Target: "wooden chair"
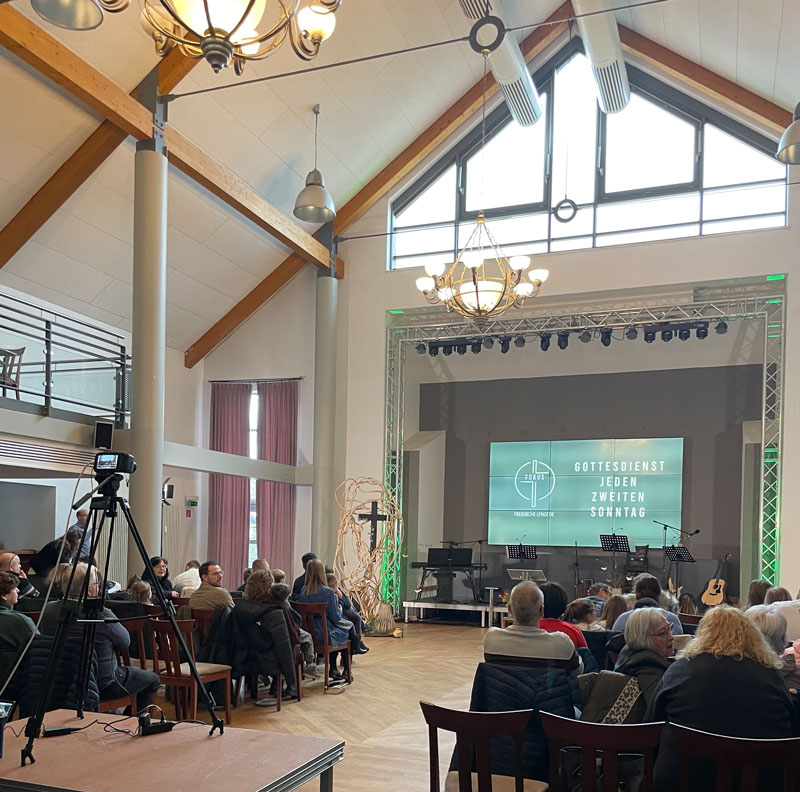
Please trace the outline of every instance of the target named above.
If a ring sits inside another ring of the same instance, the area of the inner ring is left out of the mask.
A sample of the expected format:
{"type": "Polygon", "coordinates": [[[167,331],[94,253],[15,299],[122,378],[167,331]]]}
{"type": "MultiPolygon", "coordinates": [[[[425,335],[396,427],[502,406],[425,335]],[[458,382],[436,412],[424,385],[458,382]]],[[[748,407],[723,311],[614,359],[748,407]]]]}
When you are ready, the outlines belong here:
{"type": "Polygon", "coordinates": [[[15,392],[17,400],[20,400],[20,389],[21,361],[26,347],[14,349],[6,349],[0,350],[0,389],[4,398],[7,394],[7,388],[15,392]]]}
{"type": "Polygon", "coordinates": [[[593,724],[563,717],[541,711],[539,715],[549,742],[549,772],[551,788],[556,792],[563,790],[560,780],[559,769],[560,748],[566,745],[577,745],[581,750],[581,782],[583,792],[594,792],[597,788],[597,751],[601,754],[602,760],[604,792],[617,792],[619,787],[618,770],[619,753],[642,753],[644,757],[644,792],[652,792],[654,756],[664,726],[663,722],[628,725],[593,724]]]}
{"type": "Polygon", "coordinates": [[[107,713],[117,709],[128,710],[128,714],[134,718],[137,714],[137,696],[134,694],[114,699],[99,702],[98,709],[98,713],[107,713]]]}
{"type": "Polygon", "coordinates": [[[682,625],[699,625],[702,618],[702,616],[698,614],[690,614],[679,612],[677,615],[682,625]]]}
{"type": "Polygon", "coordinates": [[[303,603],[293,602],[292,606],[301,616],[303,629],[310,633],[314,642],[314,649],[315,653],[324,657],[324,689],[329,688],[329,676],[330,656],[332,652],[341,651],[345,660],[345,675],[348,683],[352,682],[350,647],[349,641],[340,645],[334,645],[330,644],[326,615],[327,603],[303,603]],[[319,645],[316,639],[315,616],[319,617],[322,626],[323,640],[319,645]]]}
{"type": "Polygon", "coordinates": [[[198,609],[192,608],[191,613],[192,617],[195,621],[200,646],[204,643],[208,636],[215,613],[215,609],[198,609]]]}
{"type": "Polygon", "coordinates": [[[30,618],[34,623],[34,624],[38,624],[38,622],[41,616],[41,611],[32,611],[28,612],[22,611],[22,613],[30,618]]]}
{"type": "Polygon", "coordinates": [[[190,601],[190,597],[177,597],[173,599],[173,603],[176,609],[176,610],[182,606],[188,606],[190,601]]]}
{"type": "Polygon", "coordinates": [[[691,789],[691,759],[702,757],[713,761],[715,765],[715,785],[713,789],[709,788],[707,792],[731,792],[735,788],[742,792],[757,792],[760,765],[778,767],[783,779],[781,787],[769,786],[771,792],[796,792],[800,787],[800,738],[774,739],[753,739],[721,736],[671,723],[670,729],[678,749],[680,758],[680,792],[691,789]],[[739,783],[735,785],[734,780],[738,775],[739,783]]]}
{"type": "Polygon", "coordinates": [[[163,610],[160,605],[144,605],[145,609],[148,615],[158,617],[163,616],[163,610]]]}
{"type": "MultiPolygon", "coordinates": [[[[136,644],[138,656],[138,661],[141,669],[147,670],[147,661],[145,643],[144,630],[145,624],[149,621],[145,617],[138,619],[130,619],[120,622],[125,629],[130,633],[132,640],[136,639],[136,644]]],[[[129,649],[127,648],[120,653],[124,665],[131,666],[131,660],[129,649]]]]}
{"type": "MultiPolygon", "coordinates": [[[[190,671],[189,663],[181,663],[179,653],[180,645],[169,621],[156,619],[151,621],[153,636],[153,647],[154,669],[159,675],[163,684],[176,688],[175,708],[177,718],[187,717],[195,720],[197,716],[197,684],[190,671]],[[188,705],[182,701],[184,691],[188,697],[188,705]],[[184,710],[188,711],[188,715],[184,714],[184,710]]],[[[230,724],[231,714],[231,666],[221,664],[197,662],[196,666],[200,677],[204,685],[219,680],[225,680],[225,715],[226,723],[230,724]]],[[[194,620],[181,620],[177,622],[193,660],[194,654],[192,635],[194,627],[194,620]]]]}
{"type": "Polygon", "coordinates": [[[424,701],[419,701],[429,732],[430,792],[440,792],[438,740],[438,729],[456,733],[457,772],[452,771],[447,774],[445,792],[525,792],[546,792],[549,788],[547,783],[523,778],[523,737],[533,710],[522,710],[503,712],[470,712],[446,709],[424,701]],[[515,776],[502,776],[491,773],[490,749],[490,737],[509,736],[514,740],[515,756],[515,776]],[[475,765],[478,772],[472,772],[473,741],[475,748],[475,765]]]}

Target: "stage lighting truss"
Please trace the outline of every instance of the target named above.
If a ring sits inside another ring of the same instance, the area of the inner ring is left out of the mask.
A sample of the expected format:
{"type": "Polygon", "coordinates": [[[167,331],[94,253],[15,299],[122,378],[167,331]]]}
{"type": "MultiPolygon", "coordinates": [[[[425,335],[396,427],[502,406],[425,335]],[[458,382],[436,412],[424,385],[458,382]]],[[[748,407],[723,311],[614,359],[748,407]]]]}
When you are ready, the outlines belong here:
{"type": "MultiPolygon", "coordinates": [[[[439,322],[431,322],[428,314],[416,324],[409,314],[399,315],[387,327],[387,346],[384,479],[398,505],[402,509],[404,371],[407,349],[412,355],[418,343],[426,343],[431,357],[446,343],[451,347],[462,339],[471,344],[480,340],[486,350],[496,341],[502,352],[508,352],[514,338],[521,336],[531,339],[542,334],[575,333],[582,341],[589,333],[589,340],[599,336],[603,327],[627,333],[630,328],[638,329],[646,343],[655,340],[662,329],[692,326],[698,339],[708,338],[710,332],[725,333],[732,322],[751,321],[764,323],[764,339],[761,460],[760,537],[760,575],[773,583],[779,578],[781,449],[781,417],[783,402],[784,330],[784,295],[760,295],[745,284],[738,293],[712,299],[680,304],[555,315],[506,318],[508,314],[489,321],[480,329],[471,321],[452,322],[452,316],[442,315],[439,322]]],[[[401,567],[400,563],[382,585],[382,594],[398,611],[401,597],[401,567]]]]}

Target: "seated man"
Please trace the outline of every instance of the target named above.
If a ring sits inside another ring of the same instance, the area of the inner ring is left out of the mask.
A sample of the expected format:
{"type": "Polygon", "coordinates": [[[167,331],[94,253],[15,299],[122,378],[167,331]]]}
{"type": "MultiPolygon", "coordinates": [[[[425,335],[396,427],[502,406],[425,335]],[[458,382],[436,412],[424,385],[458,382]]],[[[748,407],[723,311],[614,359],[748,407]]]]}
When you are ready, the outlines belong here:
{"type": "Polygon", "coordinates": [[[222,587],[223,571],[217,563],[212,561],[207,561],[200,566],[199,571],[201,582],[200,587],[190,596],[189,605],[193,609],[205,609],[212,610],[218,607],[234,608],[234,601],[229,592],[222,587]]]}
{"type": "Polygon", "coordinates": [[[302,591],[305,584],[305,572],[308,562],[317,558],[314,552],[308,552],[301,557],[301,560],[304,571],[304,573],[294,580],[291,594],[292,598],[297,597],[302,591]]]}
{"type": "MultiPolygon", "coordinates": [[[[655,607],[662,607],[664,616],[669,623],[673,635],[683,635],[683,629],[678,616],[665,608],[666,598],[662,596],[661,586],[657,578],[647,573],[642,573],[635,578],[634,583],[635,600],[638,601],[647,598],[653,599],[655,607]]],[[[633,612],[629,610],[619,616],[612,628],[616,632],[624,632],[627,622],[633,612]]],[[[647,607],[652,607],[648,602],[647,607]]]]}
{"type": "Polygon", "coordinates": [[[184,571],[177,575],[172,582],[174,589],[179,592],[181,596],[186,597],[190,596],[200,586],[201,582],[199,575],[200,562],[197,560],[190,560],[185,566],[184,571]]]}
{"type": "MultiPolygon", "coordinates": [[[[96,626],[94,646],[97,658],[97,682],[101,701],[119,698],[128,694],[136,694],[137,712],[150,705],[160,685],[160,679],[156,673],[129,666],[118,666],[116,652],[129,648],[130,634],[119,622],[105,622],[96,626]]],[[[88,598],[98,598],[100,583],[96,568],[84,562],[76,564],[74,576],[70,585],[71,565],[62,565],[54,570],[55,582],[61,587],[66,599],[74,600],[78,598],[87,575],[89,575],[88,598]]],[[[44,635],[55,635],[64,601],[50,602],[41,615],[39,625],[44,635]]],[[[82,636],[83,625],[74,622],[69,625],[68,636],[82,636]]],[[[104,607],[100,613],[100,618],[115,619],[115,613],[104,607]]]]}
{"type": "Polygon", "coordinates": [[[0,686],[4,684],[6,679],[16,662],[19,654],[29,640],[32,634],[37,632],[36,626],[28,616],[13,610],[18,598],[18,579],[12,572],[0,572],[0,686]]]}
{"type": "Polygon", "coordinates": [[[612,595],[611,588],[605,583],[595,583],[590,588],[588,594],[587,599],[591,601],[594,607],[597,618],[599,619],[601,615],[606,602],[612,595]]]}
{"type": "Polygon", "coordinates": [[[17,588],[19,593],[19,597],[27,597],[36,598],[41,596],[40,592],[28,581],[26,574],[22,568],[19,556],[10,552],[0,553],[0,572],[11,572],[17,579],[18,583],[17,588]]]}
{"type": "Polygon", "coordinates": [[[525,665],[529,665],[531,660],[542,661],[542,665],[550,667],[563,668],[569,671],[580,670],[581,663],[572,640],[565,634],[560,632],[547,632],[539,627],[539,623],[542,618],[544,609],[544,599],[541,589],[532,581],[519,582],[512,590],[508,602],[509,611],[513,618],[513,624],[505,628],[491,627],[487,632],[484,643],[485,660],[489,661],[513,657],[526,658],[525,665]]]}

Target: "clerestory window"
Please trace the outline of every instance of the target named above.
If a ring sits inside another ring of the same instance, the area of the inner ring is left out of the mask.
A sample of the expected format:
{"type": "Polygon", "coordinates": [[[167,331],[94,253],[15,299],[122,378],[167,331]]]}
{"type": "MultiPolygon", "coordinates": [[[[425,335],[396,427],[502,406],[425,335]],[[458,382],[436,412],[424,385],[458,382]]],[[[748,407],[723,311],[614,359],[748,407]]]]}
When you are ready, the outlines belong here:
{"type": "Polygon", "coordinates": [[[542,253],[784,226],[787,220],[786,167],[774,158],[774,143],[735,121],[628,65],[632,94],[630,104],[620,113],[605,115],[598,110],[590,64],[577,38],[534,75],[544,115],[533,127],[518,127],[503,105],[488,115],[486,146],[481,147],[481,128],[476,128],[391,203],[390,269],[420,267],[431,261],[451,262],[471,231],[478,211],[484,209],[492,233],[508,255],[542,253]],[[565,198],[578,207],[570,221],[561,221],[573,211],[553,212],[565,198]]]}

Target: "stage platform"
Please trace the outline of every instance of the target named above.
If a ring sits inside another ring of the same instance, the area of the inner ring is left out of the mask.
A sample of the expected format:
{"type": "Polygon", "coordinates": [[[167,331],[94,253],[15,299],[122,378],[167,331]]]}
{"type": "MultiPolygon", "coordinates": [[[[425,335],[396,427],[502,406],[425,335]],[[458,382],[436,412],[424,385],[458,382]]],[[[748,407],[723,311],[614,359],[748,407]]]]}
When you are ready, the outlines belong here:
{"type": "Polygon", "coordinates": [[[496,614],[508,614],[508,606],[472,603],[448,603],[431,600],[414,600],[402,602],[405,612],[405,623],[409,621],[409,611],[417,610],[419,620],[423,622],[425,610],[451,610],[473,612],[479,612],[481,616],[481,628],[494,625],[496,614]]]}

